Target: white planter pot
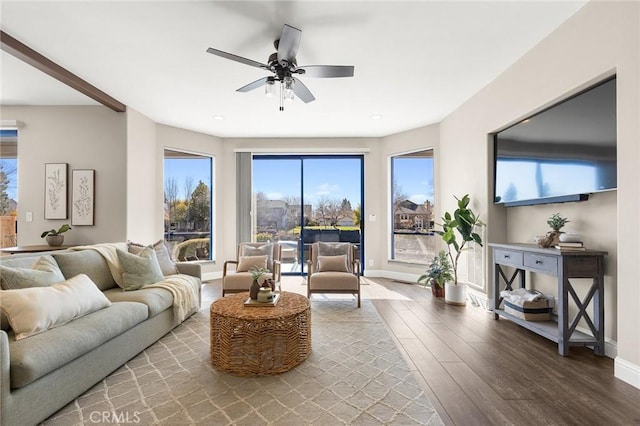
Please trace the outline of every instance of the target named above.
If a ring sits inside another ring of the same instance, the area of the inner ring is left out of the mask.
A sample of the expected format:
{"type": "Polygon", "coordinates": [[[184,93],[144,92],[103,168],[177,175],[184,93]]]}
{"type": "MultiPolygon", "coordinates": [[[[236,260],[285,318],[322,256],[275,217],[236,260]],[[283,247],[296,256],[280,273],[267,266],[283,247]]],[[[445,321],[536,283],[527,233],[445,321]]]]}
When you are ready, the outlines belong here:
{"type": "Polygon", "coordinates": [[[460,283],[456,285],[452,283],[446,282],[445,285],[445,303],[449,304],[461,306],[466,306],[466,284],[460,283]]]}

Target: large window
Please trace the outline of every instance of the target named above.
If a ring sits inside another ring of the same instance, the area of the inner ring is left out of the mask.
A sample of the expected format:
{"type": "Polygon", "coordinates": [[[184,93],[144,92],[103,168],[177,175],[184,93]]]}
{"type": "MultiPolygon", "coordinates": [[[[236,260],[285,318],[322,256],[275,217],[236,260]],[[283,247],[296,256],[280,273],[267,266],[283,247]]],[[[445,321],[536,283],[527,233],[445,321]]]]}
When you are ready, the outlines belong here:
{"type": "Polygon", "coordinates": [[[180,260],[209,260],[214,258],[213,248],[212,221],[212,214],[213,162],[211,157],[202,155],[165,149],[164,154],[164,194],[165,202],[164,209],[165,239],[175,259],[180,260]]]}
{"type": "Polygon", "coordinates": [[[437,252],[440,237],[433,232],[435,204],[434,185],[434,172],[433,149],[416,152],[408,153],[391,157],[391,207],[392,227],[391,250],[390,256],[392,260],[411,263],[424,264],[437,252]]]}
{"type": "Polygon", "coordinates": [[[0,247],[8,247],[17,245],[17,220],[18,200],[17,169],[18,165],[17,150],[17,130],[0,130],[0,247]]]}
{"type": "Polygon", "coordinates": [[[356,245],[359,251],[361,245],[361,214],[363,178],[363,157],[352,155],[267,156],[254,156],[253,163],[253,241],[265,241],[278,242],[282,248],[282,272],[286,274],[300,274],[305,272],[311,244],[321,241],[340,242],[349,242],[356,245]]]}

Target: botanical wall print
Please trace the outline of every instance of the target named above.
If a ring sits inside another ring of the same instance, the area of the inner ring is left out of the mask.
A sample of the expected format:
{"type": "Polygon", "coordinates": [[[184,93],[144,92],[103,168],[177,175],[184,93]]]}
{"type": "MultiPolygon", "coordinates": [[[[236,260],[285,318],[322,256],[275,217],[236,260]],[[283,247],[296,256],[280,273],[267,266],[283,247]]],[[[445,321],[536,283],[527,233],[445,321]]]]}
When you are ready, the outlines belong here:
{"type": "Polygon", "coordinates": [[[67,171],[68,165],[65,163],[46,163],[45,168],[45,219],[67,219],[68,215],[67,210],[67,171]]]}
{"type": "Polygon", "coordinates": [[[72,216],[71,221],[72,225],[94,225],[94,170],[73,170],[72,195],[72,216]]]}

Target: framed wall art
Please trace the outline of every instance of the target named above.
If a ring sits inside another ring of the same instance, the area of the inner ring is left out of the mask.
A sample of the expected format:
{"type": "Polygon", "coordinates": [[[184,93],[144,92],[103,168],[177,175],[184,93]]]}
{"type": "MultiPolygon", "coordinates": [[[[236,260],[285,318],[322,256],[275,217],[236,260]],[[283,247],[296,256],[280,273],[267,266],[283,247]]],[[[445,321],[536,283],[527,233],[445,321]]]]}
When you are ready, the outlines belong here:
{"type": "Polygon", "coordinates": [[[86,225],[94,225],[94,215],[95,193],[94,184],[95,170],[72,170],[72,207],[71,224],[75,226],[86,225]]]}
{"type": "Polygon", "coordinates": [[[44,219],[67,219],[68,215],[67,206],[67,199],[68,189],[67,185],[68,167],[67,163],[45,163],[45,210],[44,219]]]}

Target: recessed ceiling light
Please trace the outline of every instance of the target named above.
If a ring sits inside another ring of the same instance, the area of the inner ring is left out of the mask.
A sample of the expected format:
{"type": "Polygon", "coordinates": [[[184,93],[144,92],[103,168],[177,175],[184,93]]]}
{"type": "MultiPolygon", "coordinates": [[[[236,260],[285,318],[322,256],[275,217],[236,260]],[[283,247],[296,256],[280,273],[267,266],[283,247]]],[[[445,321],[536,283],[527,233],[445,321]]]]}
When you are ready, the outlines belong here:
{"type": "Polygon", "coordinates": [[[382,115],[376,114],[375,115],[371,115],[370,118],[373,120],[380,120],[382,117],[382,115]]]}
{"type": "Polygon", "coordinates": [[[215,120],[224,120],[224,116],[220,115],[214,115],[213,118],[215,120]]]}

